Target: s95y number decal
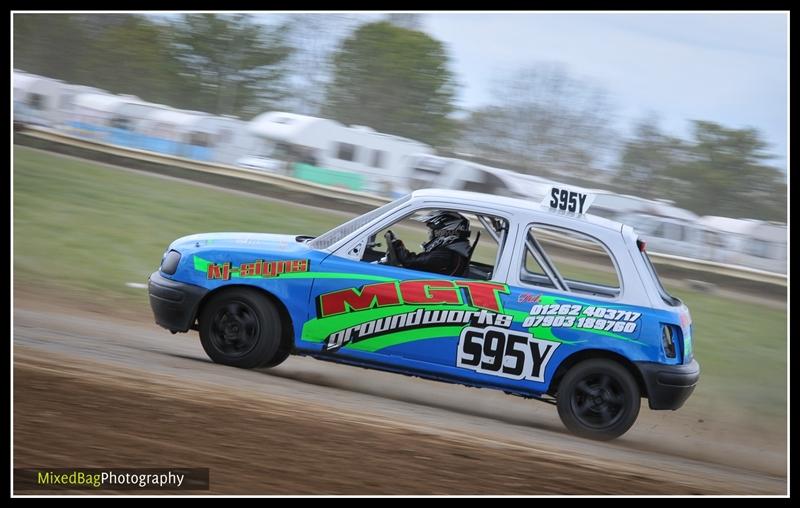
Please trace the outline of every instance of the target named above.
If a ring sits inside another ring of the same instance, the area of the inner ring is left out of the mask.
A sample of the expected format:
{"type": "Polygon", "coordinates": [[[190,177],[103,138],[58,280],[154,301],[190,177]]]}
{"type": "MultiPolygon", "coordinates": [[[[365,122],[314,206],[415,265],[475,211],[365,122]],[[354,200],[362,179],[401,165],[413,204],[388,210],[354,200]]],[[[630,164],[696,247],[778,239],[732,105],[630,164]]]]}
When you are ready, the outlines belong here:
{"type": "Polygon", "coordinates": [[[529,333],[492,326],[482,328],[476,327],[466,327],[460,335],[456,366],[485,374],[520,380],[526,379],[543,383],[546,366],[559,343],[535,338],[529,333]]]}

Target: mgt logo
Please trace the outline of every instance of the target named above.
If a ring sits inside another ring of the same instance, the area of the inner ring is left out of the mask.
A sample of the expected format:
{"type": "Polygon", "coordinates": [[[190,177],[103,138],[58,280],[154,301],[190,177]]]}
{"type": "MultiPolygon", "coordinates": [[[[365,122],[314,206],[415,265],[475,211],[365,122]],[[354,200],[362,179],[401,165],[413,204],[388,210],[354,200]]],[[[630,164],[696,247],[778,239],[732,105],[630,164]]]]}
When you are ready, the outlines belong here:
{"type": "Polygon", "coordinates": [[[408,281],[397,281],[366,285],[361,288],[349,288],[320,295],[316,299],[317,315],[321,318],[344,313],[405,304],[418,305],[447,304],[466,305],[501,313],[502,306],[499,295],[509,293],[508,285],[488,282],[437,280],[410,280],[408,281]]]}

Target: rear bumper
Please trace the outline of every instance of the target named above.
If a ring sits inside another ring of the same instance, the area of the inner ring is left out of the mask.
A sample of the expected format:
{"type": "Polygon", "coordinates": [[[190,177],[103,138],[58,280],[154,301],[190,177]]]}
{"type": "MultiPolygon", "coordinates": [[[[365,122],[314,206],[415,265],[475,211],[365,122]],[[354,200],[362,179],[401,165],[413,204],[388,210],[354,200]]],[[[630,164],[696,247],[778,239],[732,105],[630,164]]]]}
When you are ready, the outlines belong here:
{"type": "Polygon", "coordinates": [[[202,287],[175,281],[165,278],[157,270],[149,277],[148,286],[149,300],[157,324],[173,332],[186,332],[192,327],[199,303],[208,291],[207,289],[202,287]]]}
{"type": "Polygon", "coordinates": [[[690,364],[678,365],[667,365],[649,362],[635,362],[646,385],[650,408],[654,410],[676,410],[682,406],[694,390],[700,376],[700,365],[695,359],[690,364]]]}

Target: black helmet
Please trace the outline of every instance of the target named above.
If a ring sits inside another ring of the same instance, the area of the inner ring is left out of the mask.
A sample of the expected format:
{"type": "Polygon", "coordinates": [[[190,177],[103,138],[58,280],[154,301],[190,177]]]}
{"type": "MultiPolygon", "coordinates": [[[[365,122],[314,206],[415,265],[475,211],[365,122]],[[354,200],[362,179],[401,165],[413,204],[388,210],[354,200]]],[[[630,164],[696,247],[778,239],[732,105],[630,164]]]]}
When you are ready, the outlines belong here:
{"type": "MultiPolygon", "coordinates": [[[[459,244],[466,244],[468,247],[468,243],[463,241],[470,236],[470,224],[467,218],[458,213],[449,211],[437,211],[430,215],[419,219],[429,227],[429,241],[422,245],[425,251],[429,251],[438,247],[464,247],[459,244]],[[456,243],[460,245],[452,245],[456,243]]],[[[464,250],[460,248],[454,248],[458,252],[464,250]]]]}

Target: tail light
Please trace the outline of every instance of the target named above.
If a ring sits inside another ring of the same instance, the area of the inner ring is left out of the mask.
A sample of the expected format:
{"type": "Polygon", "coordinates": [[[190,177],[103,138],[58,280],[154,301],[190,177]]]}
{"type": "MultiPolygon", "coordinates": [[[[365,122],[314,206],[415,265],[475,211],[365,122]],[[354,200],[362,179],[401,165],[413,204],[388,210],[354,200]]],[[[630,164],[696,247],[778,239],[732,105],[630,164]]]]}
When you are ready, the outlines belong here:
{"type": "Polygon", "coordinates": [[[676,358],[676,351],[673,331],[671,326],[666,325],[662,325],[662,345],[666,355],[669,358],[676,358]]]}

